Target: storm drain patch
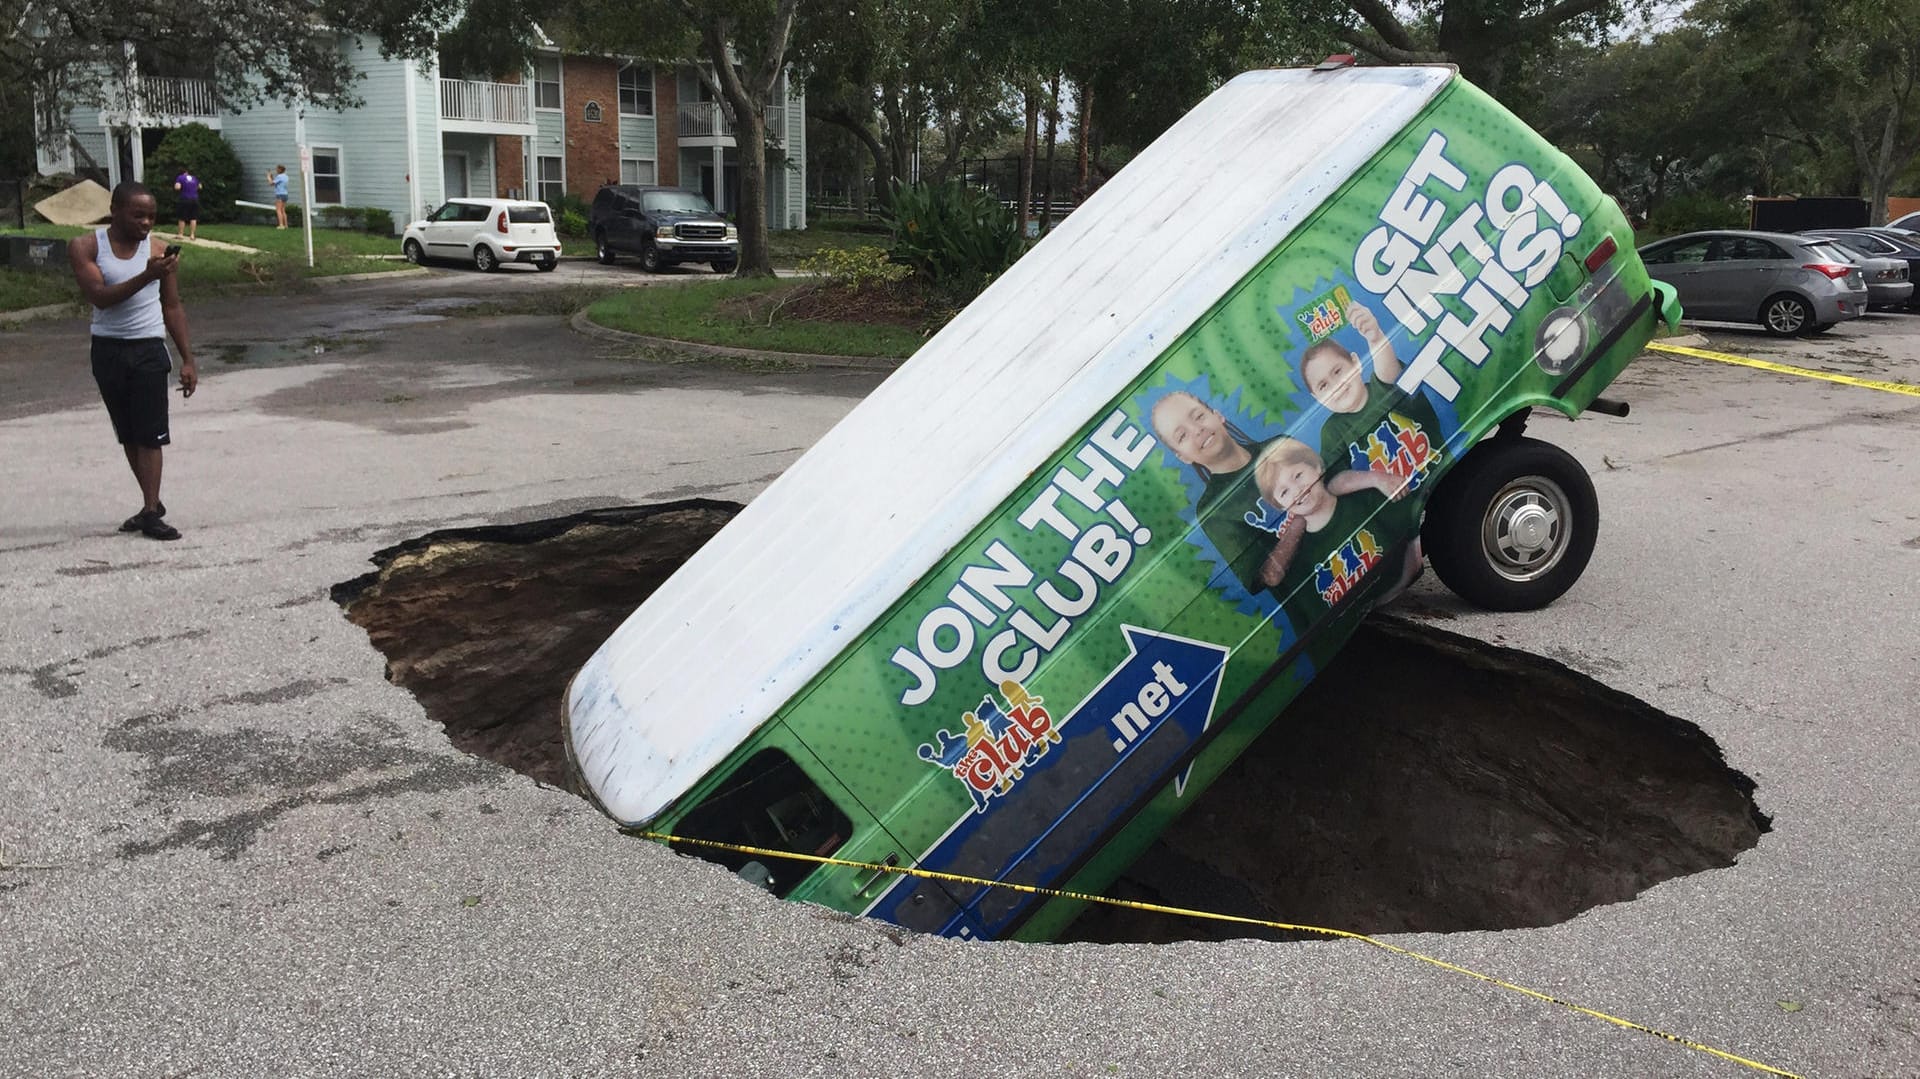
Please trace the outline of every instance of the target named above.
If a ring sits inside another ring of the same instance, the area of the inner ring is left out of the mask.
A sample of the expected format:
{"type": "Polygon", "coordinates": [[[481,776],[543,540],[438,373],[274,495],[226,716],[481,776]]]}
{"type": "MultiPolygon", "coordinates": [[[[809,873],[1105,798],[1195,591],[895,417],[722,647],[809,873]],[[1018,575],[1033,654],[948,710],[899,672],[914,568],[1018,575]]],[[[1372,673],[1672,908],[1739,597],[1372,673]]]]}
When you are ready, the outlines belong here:
{"type": "MultiPolygon", "coordinates": [[[[1116,898],[1360,932],[1491,930],[1553,924],[1597,905],[1626,900],[1662,881],[1731,864],[1769,828],[1749,778],[1728,766],[1717,744],[1699,728],[1549,659],[1378,615],[1362,626],[1334,663],[1107,891],[1116,898]]],[[[735,503],[699,501],[596,510],[525,524],[434,532],[374,554],[375,572],[334,587],[333,597],[387,658],[389,679],[411,691],[457,747],[548,783],[570,787],[558,721],[568,679],[625,618],[740,508],[735,503]]],[[[1124,908],[1090,907],[1066,939],[1103,942],[1160,942],[1287,934],[1124,908]]]]}

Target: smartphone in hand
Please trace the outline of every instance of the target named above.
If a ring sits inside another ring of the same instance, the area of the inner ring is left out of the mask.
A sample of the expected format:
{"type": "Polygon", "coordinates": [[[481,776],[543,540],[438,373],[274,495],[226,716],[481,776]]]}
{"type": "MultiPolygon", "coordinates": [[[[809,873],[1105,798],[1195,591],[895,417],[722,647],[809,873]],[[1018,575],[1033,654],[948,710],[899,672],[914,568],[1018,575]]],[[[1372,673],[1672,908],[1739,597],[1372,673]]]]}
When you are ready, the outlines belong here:
{"type": "Polygon", "coordinates": [[[180,244],[168,244],[165,248],[163,254],[167,257],[173,257],[179,255],[182,249],[180,244]]]}

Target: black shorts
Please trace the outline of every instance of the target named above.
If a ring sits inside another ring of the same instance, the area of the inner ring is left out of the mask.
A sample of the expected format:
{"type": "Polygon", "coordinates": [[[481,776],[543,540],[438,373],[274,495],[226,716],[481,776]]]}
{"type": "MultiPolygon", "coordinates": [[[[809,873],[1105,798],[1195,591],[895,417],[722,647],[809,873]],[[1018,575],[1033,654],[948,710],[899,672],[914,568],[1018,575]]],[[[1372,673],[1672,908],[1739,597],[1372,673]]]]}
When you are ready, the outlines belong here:
{"type": "Polygon", "coordinates": [[[95,336],[91,338],[91,367],[120,444],[145,447],[162,447],[170,442],[169,424],[168,377],[171,370],[170,355],[162,338],[124,339],[95,336]]]}
{"type": "Polygon", "coordinates": [[[199,200],[195,199],[187,199],[183,198],[178,201],[178,215],[177,220],[185,222],[197,222],[200,214],[199,200]]]}

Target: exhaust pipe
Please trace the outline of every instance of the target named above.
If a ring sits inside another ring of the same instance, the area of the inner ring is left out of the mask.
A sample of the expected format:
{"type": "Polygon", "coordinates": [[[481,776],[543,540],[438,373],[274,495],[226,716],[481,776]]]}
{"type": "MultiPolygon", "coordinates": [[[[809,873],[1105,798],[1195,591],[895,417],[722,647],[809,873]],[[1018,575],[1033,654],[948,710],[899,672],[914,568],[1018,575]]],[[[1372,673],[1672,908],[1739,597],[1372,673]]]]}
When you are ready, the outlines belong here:
{"type": "Polygon", "coordinates": [[[1585,411],[1595,412],[1616,417],[1625,417],[1629,414],[1630,406],[1628,402],[1602,397],[1596,397],[1586,407],[1585,411]]]}

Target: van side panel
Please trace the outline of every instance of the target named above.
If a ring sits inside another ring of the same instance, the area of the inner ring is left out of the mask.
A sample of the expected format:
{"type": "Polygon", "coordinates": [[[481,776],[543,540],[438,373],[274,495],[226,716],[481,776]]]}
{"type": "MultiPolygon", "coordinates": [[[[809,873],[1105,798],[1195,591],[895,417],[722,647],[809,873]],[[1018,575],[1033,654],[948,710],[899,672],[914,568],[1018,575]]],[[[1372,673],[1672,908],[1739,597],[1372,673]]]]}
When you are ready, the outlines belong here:
{"type": "MultiPolygon", "coordinates": [[[[1361,617],[1416,566],[1420,510],[1439,477],[1513,409],[1542,401],[1578,411],[1635,355],[1653,330],[1651,290],[1620,211],[1570,162],[1484,94],[1458,79],[1087,424],[1057,454],[780,712],[781,721],[900,841],[909,860],[932,870],[1090,892],[1102,889],[1214,779],[1344,644],[1361,617]],[[1169,418],[1198,406],[1209,438],[1173,446],[1169,418]],[[1275,494],[1293,466],[1311,469],[1298,501],[1283,507],[1275,494]],[[1618,251],[1589,270],[1587,256],[1611,236],[1618,251]]],[[[1052,937],[1076,909],[1006,890],[946,884],[960,912],[912,900],[922,883],[906,879],[859,909],[925,931],[967,936],[1052,937]]]]}

